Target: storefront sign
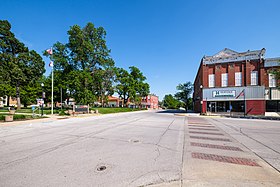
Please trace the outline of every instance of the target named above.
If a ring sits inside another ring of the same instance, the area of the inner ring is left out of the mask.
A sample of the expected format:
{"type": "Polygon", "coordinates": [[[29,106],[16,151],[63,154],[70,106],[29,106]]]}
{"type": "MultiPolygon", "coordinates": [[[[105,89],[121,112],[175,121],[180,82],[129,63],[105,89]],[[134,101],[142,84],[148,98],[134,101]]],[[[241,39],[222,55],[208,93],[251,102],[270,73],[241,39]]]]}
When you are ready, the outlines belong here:
{"type": "Polygon", "coordinates": [[[219,97],[235,97],[236,95],[236,91],[234,90],[221,90],[219,91],[212,91],[212,95],[214,98],[219,97]]]}

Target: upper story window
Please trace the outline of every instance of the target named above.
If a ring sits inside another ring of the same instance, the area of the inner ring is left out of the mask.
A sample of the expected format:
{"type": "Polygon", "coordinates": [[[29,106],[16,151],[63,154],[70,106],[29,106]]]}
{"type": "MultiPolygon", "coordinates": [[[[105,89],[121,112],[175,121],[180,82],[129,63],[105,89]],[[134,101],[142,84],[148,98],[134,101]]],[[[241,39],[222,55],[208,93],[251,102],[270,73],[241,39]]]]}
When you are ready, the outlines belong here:
{"type": "Polygon", "coordinates": [[[228,74],[227,73],[223,73],[221,79],[222,77],[222,82],[221,80],[222,83],[222,87],[227,87],[228,85],[228,74]]]}
{"type": "Polygon", "coordinates": [[[275,74],[271,74],[271,73],[267,76],[269,76],[269,87],[276,87],[276,79],[275,74]]]}
{"type": "Polygon", "coordinates": [[[215,87],[215,74],[209,74],[209,85],[210,89],[211,87],[215,87]]]}
{"type": "Polygon", "coordinates": [[[252,71],[251,74],[251,85],[258,85],[258,71],[252,71]]]}
{"type": "Polygon", "coordinates": [[[235,86],[241,86],[242,84],[242,73],[240,72],[235,72],[235,86]]]}

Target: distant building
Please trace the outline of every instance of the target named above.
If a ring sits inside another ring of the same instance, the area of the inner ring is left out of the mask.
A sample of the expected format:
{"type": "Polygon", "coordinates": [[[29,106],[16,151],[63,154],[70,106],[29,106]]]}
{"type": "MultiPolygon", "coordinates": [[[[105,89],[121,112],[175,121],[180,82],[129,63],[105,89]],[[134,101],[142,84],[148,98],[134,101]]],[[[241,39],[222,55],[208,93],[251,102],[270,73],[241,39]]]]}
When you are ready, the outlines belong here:
{"type": "Polygon", "coordinates": [[[122,100],[121,100],[117,97],[112,96],[108,96],[108,103],[107,101],[108,107],[122,107],[123,104],[121,103],[123,103],[122,100]]]}
{"type": "Polygon", "coordinates": [[[194,83],[194,91],[193,95],[194,109],[195,111],[204,113],[209,112],[244,112],[249,115],[263,115],[267,112],[280,112],[280,92],[276,87],[280,80],[276,80],[274,75],[271,74],[271,70],[280,68],[280,58],[269,58],[265,59],[264,55],[266,50],[264,49],[253,51],[248,51],[240,53],[226,48],[223,50],[212,56],[204,56],[201,60],[200,64],[194,83]]]}
{"type": "Polygon", "coordinates": [[[9,100],[9,105],[12,106],[17,106],[17,99],[14,97],[2,96],[4,97],[0,97],[0,107],[2,107],[7,106],[8,102],[8,98],[9,100]]]}
{"type": "Polygon", "coordinates": [[[8,97],[6,96],[2,97],[0,97],[0,107],[3,107],[7,105],[7,101],[8,97]]]}
{"type": "Polygon", "coordinates": [[[148,96],[144,97],[142,97],[141,103],[141,107],[144,108],[158,109],[159,107],[159,101],[158,96],[157,96],[153,94],[149,94],[148,96]]]}
{"type": "MultiPolygon", "coordinates": [[[[158,100],[158,96],[157,96],[153,94],[149,94],[148,96],[144,97],[141,98],[141,104],[139,105],[130,101],[130,99],[128,99],[128,107],[135,108],[140,108],[138,107],[145,108],[158,109],[159,107],[158,100]]],[[[106,106],[111,107],[123,107],[124,105],[124,100],[114,96],[109,96],[107,101],[106,106]]]]}

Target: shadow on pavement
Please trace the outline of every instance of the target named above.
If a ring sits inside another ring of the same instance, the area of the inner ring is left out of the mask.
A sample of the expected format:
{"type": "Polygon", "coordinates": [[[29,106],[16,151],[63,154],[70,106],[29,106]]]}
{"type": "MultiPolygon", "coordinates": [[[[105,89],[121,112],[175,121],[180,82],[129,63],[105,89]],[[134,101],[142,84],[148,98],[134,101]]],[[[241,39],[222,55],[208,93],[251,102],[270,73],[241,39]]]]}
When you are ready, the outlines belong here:
{"type": "Polygon", "coordinates": [[[171,110],[164,110],[156,112],[158,113],[173,113],[171,114],[180,113],[190,113],[185,111],[186,110],[173,110],[169,109],[171,110]]]}

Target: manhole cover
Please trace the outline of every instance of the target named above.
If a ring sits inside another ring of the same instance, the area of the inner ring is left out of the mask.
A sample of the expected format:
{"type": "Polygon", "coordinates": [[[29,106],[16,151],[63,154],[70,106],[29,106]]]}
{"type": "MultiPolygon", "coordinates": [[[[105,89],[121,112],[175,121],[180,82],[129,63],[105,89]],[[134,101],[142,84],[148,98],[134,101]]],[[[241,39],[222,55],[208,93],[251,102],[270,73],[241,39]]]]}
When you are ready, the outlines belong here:
{"type": "Polygon", "coordinates": [[[141,140],[134,139],[130,139],[129,142],[135,143],[139,143],[140,141],[141,140]]]}
{"type": "Polygon", "coordinates": [[[106,166],[99,166],[98,168],[97,166],[97,171],[102,171],[106,170],[106,166]]]}

